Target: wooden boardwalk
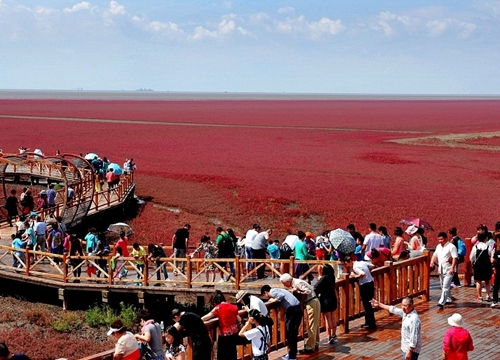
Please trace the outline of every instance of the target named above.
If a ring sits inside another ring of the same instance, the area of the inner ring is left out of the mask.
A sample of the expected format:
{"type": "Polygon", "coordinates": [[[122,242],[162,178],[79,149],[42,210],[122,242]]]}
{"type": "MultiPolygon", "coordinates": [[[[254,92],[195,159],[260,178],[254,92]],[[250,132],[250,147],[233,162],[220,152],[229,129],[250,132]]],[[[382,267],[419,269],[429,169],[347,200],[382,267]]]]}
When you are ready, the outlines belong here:
{"type": "MultiPolygon", "coordinates": [[[[500,349],[498,345],[500,338],[500,309],[490,309],[491,302],[478,303],[474,301],[475,289],[467,287],[453,289],[452,294],[456,299],[453,304],[446,306],[442,311],[436,306],[441,292],[438,281],[434,279],[431,282],[431,295],[429,303],[416,299],[416,308],[420,316],[422,327],[423,348],[418,360],[441,359],[442,350],[442,339],[449,326],[446,319],[454,313],[460,313],[463,317],[467,328],[473,337],[475,350],[469,353],[469,360],[486,359],[495,360],[500,359],[500,349]]],[[[351,331],[347,334],[341,334],[338,330],[339,338],[335,344],[329,345],[324,333],[321,334],[320,348],[318,352],[310,355],[298,355],[298,359],[319,360],[342,359],[346,360],[365,359],[383,360],[388,359],[402,359],[400,343],[401,319],[394,315],[390,315],[385,311],[378,311],[377,316],[378,331],[368,331],[359,327],[364,323],[364,318],[358,319],[350,323],[351,331]]],[[[281,349],[270,354],[270,359],[279,359],[286,354],[286,349],[281,349]]],[[[299,350],[303,347],[300,341],[299,350]]]]}

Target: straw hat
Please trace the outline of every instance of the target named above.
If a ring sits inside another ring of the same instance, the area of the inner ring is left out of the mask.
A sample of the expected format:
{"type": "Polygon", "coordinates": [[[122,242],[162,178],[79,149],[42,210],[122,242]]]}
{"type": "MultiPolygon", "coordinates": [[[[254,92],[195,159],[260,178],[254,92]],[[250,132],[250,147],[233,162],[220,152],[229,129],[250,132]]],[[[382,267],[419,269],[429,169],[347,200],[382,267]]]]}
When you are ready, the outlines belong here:
{"type": "Polygon", "coordinates": [[[235,296],[236,302],[239,302],[244,296],[248,294],[248,292],[244,290],[239,290],[236,294],[235,296]]]}
{"type": "Polygon", "coordinates": [[[463,319],[461,315],[457,313],[454,313],[453,315],[448,318],[448,321],[449,325],[457,327],[463,327],[463,319]]]}

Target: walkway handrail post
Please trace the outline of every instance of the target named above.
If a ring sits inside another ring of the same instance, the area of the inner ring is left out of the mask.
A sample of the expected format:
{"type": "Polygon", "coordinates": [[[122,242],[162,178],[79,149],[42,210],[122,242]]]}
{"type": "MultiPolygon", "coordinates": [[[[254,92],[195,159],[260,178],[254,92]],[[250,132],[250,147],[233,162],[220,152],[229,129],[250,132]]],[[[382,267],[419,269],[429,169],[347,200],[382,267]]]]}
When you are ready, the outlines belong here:
{"type": "Polygon", "coordinates": [[[464,242],[465,242],[466,248],[466,255],[464,259],[465,272],[464,273],[464,285],[466,286],[470,286],[471,284],[472,272],[472,264],[470,260],[470,254],[472,249],[472,245],[471,238],[466,238],[464,242]]]}
{"type": "Polygon", "coordinates": [[[68,268],[67,261],[67,254],[65,253],[64,252],[62,260],[63,268],[63,283],[67,283],[68,268]]]}
{"type": "Polygon", "coordinates": [[[289,272],[292,277],[294,277],[294,256],[290,256],[289,272]]]}
{"type": "Polygon", "coordinates": [[[384,288],[384,293],[388,295],[390,297],[387,299],[383,299],[384,303],[388,303],[387,301],[388,299],[393,306],[392,302],[397,298],[397,283],[398,285],[397,277],[395,273],[395,270],[393,266],[393,262],[391,261],[385,261],[383,265],[389,267],[389,272],[387,278],[388,286],[384,288]],[[396,281],[391,281],[392,278],[393,280],[393,274],[396,281]]]}
{"type": "Polygon", "coordinates": [[[343,313],[342,315],[344,319],[344,331],[345,333],[349,333],[349,316],[350,310],[349,312],[350,300],[350,278],[349,273],[345,273],[347,274],[343,275],[344,281],[343,287],[344,297],[343,306],[344,304],[343,313]]]}
{"type": "Polygon", "coordinates": [[[186,276],[187,284],[187,288],[192,288],[192,265],[191,258],[190,256],[186,256],[186,261],[187,271],[186,276]]]}
{"type": "Polygon", "coordinates": [[[143,277],[143,285],[144,287],[148,286],[149,270],[149,261],[146,256],[143,256],[144,260],[143,277]]]}
{"type": "Polygon", "coordinates": [[[429,301],[430,299],[430,266],[431,254],[430,252],[426,252],[426,258],[423,267],[424,277],[423,281],[425,285],[425,294],[421,298],[425,301],[429,301]]]}
{"type": "Polygon", "coordinates": [[[240,255],[236,255],[235,260],[235,290],[240,290],[240,255]]]}
{"type": "Polygon", "coordinates": [[[112,268],[111,263],[111,258],[112,260],[113,256],[109,255],[107,259],[107,264],[109,277],[108,278],[108,283],[109,285],[113,285],[114,271],[112,268]]]}
{"type": "Polygon", "coordinates": [[[29,276],[30,270],[30,262],[31,264],[30,253],[28,247],[26,247],[25,250],[25,264],[26,276],[29,276]]]}

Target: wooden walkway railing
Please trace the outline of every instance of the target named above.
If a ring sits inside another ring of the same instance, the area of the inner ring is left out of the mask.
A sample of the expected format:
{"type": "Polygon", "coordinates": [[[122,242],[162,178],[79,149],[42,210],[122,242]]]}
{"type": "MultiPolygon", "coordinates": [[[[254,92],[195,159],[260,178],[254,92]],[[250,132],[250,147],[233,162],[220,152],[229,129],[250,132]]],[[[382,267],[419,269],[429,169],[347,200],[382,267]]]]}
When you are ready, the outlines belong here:
{"type": "MultiPolygon", "coordinates": [[[[389,304],[399,303],[405,296],[420,297],[425,301],[429,301],[430,286],[429,255],[426,255],[396,263],[386,262],[384,266],[372,271],[376,290],[375,297],[382,302],[389,304]]],[[[341,332],[349,333],[349,322],[364,315],[364,311],[360,296],[359,285],[356,279],[350,277],[346,274],[336,282],[336,290],[338,299],[337,320],[341,332]]],[[[283,309],[276,303],[268,303],[267,306],[275,324],[272,328],[271,343],[270,351],[274,351],[285,346],[285,318],[283,309]]],[[[213,319],[205,323],[213,341],[216,341],[219,329],[218,319],[213,319]]],[[[239,346],[238,354],[239,359],[251,358],[251,346],[239,346]]],[[[114,352],[110,351],[87,357],[84,360],[97,360],[106,359],[114,352]]],[[[304,322],[299,331],[299,340],[304,338],[305,329],[304,322]]],[[[246,311],[241,310],[239,315],[246,317],[246,311]]],[[[323,322],[320,330],[325,331],[323,322]]],[[[188,344],[188,355],[190,352],[190,344],[188,344]]]]}

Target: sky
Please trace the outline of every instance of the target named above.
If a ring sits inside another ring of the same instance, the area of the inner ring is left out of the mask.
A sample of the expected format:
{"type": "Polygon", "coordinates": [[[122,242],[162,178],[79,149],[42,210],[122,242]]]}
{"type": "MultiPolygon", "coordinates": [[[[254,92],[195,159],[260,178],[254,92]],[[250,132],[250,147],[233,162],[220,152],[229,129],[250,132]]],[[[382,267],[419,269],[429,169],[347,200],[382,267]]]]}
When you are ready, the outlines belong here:
{"type": "Polygon", "coordinates": [[[423,94],[500,95],[500,0],[451,1],[355,0],[341,1],[319,0],[252,0],[230,1],[204,0],[86,0],[0,0],[0,89],[101,90],[126,90],[151,89],[155,91],[365,94],[423,94]]]}

